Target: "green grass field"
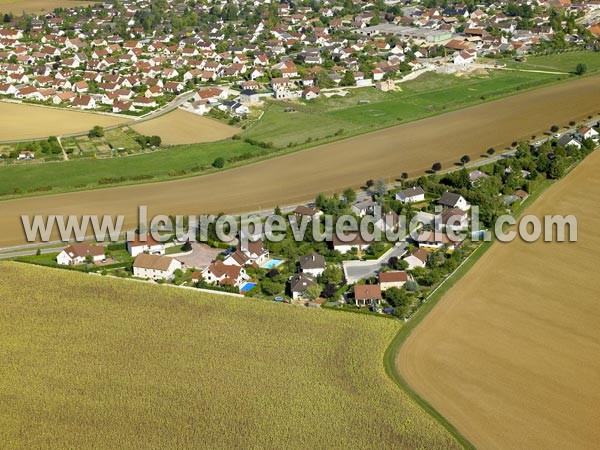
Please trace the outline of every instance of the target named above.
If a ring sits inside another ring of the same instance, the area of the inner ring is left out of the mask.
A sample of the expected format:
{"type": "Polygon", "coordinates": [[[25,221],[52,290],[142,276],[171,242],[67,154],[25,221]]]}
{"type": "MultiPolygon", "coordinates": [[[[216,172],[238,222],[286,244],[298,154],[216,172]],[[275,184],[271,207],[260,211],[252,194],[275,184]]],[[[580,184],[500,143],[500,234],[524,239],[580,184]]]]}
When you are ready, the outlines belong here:
{"type": "Polygon", "coordinates": [[[14,193],[16,189],[22,189],[22,192],[34,192],[37,188],[49,186],[55,191],[99,187],[100,179],[125,177],[124,182],[134,182],[138,180],[157,180],[197,173],[208,170],[217,156],[227,155],[233,157],[246,154],[257,155],[265,150],[241,141],[223,141],[215,143],[183,146],[127,157],[118,157],[107,159],[83,159],[62,163],[29,165],[19,164],[0,168],[0,196],[14,193]]]}
{"type": "Polygon", "coordinates": [[[279,147],[302,144],[320,139],[330,138],[340,130],[344,130],[344,135],[355,134],[404,123],[501,97],[517,91],[543,85],[556,80],[555,76],[535,73],[496,71],[483,76],[461,77],[427,73],[413,81],[401,84],[401,91],[384,93],[373,88],[350,89],[345,97],[320,98],[295,107],[296,111],[292,113],[284,112],[285,107],[280,104],[271,105],[261,120],[244,132],[242,136],[264,141],[271,141],[279,147]]]}
{"type": "Polygon", "coordinates": [[[443,428],[415,404],[386,375],[382,361],[386,347],[399,328],[398,322],[360,315],[308,309],[246,299],[235,299],[174,288],[10,263],[0,263],[4,281],[0,287],[0,353],[3,359],[0,368],[0,443],[8,448],[341,448],[459,449],[458,445],[443,428]]]}
{"type": "Polygon", "coordinates": [[[577,64],[582,63],[586,64],[589,71],[595,71],[600,69],[600,52],[591,52],[576,51],[572,52],[568,52],[556,55],[536,56],[528,56],[526,62],[517,62],[513,59],[502,61],[509,67],[530,70],[542,70],[574,73],[576,69],[577,64]]]}

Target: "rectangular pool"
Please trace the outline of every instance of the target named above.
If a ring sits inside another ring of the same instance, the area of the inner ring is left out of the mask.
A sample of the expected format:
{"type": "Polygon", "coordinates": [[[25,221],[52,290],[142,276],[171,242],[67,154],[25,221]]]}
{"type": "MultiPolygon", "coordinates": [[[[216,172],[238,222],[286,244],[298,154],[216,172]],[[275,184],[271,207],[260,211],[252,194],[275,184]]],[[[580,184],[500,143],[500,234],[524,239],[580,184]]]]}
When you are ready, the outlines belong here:
{"type": "Polygon", "coordinates": [[[271,259],[265,263],[262,267],[268,269],[272,269],[277,267],[283,263],[283,261],[278,259],[271,259]]]}

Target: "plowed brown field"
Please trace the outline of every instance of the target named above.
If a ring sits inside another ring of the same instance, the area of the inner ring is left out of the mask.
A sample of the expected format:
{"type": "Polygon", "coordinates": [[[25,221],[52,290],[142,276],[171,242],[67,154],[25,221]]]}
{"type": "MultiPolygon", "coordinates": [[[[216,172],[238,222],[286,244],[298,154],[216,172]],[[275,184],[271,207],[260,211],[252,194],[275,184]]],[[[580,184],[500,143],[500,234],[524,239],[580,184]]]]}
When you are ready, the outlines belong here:
{"type": "Polygon", "coordinates": [[[401,373],[412,387],[480,449],[597,449],[600,440],[600,279],[596,274],[600,243],[600,211],[597,206],[600,195],[600,151],[596,151],[567,177],[555,185],[527,211],[539,217],[548,214],[575,214],[578,220],[578,243],[525,243],[495,244],[476,265],[440,302],[415,330],[401,349],[397,362],[401,373]]]}
{"type": "Polygon", "coordinates": [[[304,201],[313,198],[317,193],[337,191],[349,186],[358,187],[368,179],[397,177],[403,172],[419,175],[439,161],[447,168],[467,153],[473,160],[490,147],[501,149],[514,141],[547,131],[552,124],[562,124],[600,112],[600,76],[595,76],[552,86],[434,117],[383,130],[214,174],[168,182],[72,193],[0,202],[0,247],[24,243],[19,214],[126,214],[126,225],[135,226],[137,205],[148,205],[151,214],[176,214],[247,211],[304,201]]]}

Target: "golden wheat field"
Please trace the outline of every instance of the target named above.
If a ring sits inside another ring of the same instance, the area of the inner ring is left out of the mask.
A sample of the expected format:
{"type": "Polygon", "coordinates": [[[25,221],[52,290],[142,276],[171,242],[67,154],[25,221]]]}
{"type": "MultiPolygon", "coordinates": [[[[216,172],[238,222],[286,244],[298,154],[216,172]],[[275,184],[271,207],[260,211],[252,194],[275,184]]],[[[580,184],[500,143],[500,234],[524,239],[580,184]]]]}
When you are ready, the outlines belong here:
{"type": "Polygon", "coordinates": [[[0,116],[2,120],[0,124],[0,141],[13,141],[47,137],[51,135],[66,135],[76,133],[85,132],[97,125],[105,127],[126,123],[131,119],[79,111],[45,107],[23,104],[0,102],[0,116]]]}
{"type": "Polygon", "coordinates": [[[405,448],[449,449],[458,447],[442,427],[413,404],[386,375],[382,363],[383,352],[400,325],[392,320],[205,294],[198,292],[12,263],[0,263],[0,359],[0,441],[4,448],[324,448],[405,448]]]}
{"type": "Polygon", "coordinates": [[[207,142],[212,142],[229,138],[240,131],[236,128],[225,124],[219,121],[178,109],[177,110],[148,121],[133,125],[131,128],[144,135],[158,135],[162,138],[162,142],[167,145],[178,145],[207,142]]]}
{"type": "Polygon", "coordinates": [[[574,214],[578,220],[578,243],[527,243],[494,244],[471,271],[448,293],[416,329],[403,346],[397,360],[400,372],[415,389],[480,449],[597,449],[600,441],[600,329],[600,279],[596,273],[600,243],[600,211],[597,206],[600,195],[600,151],[596,151],[534,203],[528,212],[540,217],[546,214],[574,214]]]}

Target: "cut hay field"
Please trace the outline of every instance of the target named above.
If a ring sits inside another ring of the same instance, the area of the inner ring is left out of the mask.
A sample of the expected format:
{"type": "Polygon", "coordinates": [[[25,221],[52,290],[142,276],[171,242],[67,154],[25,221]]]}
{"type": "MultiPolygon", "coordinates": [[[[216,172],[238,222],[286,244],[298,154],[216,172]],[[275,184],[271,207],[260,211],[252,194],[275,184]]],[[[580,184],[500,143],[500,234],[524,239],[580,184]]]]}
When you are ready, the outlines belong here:
{"type": "Polygon", "coordinates": [[[150,136],[157,135],[161,137],[163,144],[170,145],[178,145],[218,141],[229,138],[239,132],[239,129],[225,124],[216,120],[177,109],[177,110],[148,121],[133,125],[131,128],[141,134],[150,136]]]}
{"type": "Polygon", "coordinates": [[[0,286],[0,399],[0,440],[3,448],[274,448],[353,448],[459,449],[442,427],[411,402],[386,375],[381,362],[384,350],[399,326],[398,322],[357,315],[279,305],[273,303],[208,295],[192,291],[9,263],[0,263],[3,282],[0,286]]]}
{"type": "MultiPolygon", "coordinates": [[[[148,205],[150,214],[189,214],[252,211],[314,199],[319,192],[340,191],[347,187],[358,187],[367,180],[382,177],[388,181],[405,172],[419,176],[435,162],[441,162],[446,169],[466,153],[475,161],[489,147],[501,149],[520,139],[529,139],[533,133],[539,135],[553,124],[565,125],[571,120],[578,120],[600,112],[600,77],[596,76],[556,85],[418,121],[293,153],[280,157],[208,175],[158,183],[76,192],[40,197],[22,198],[0,202],[0,247],[24,244],[19,214],[124,214],[126,226],[135,227],[138,205],[148,205]]],[[[0,168],[0,192],[12,192],[16,186],[25,185],[34,187],[38,185],[63,188],[72,186],[75,174],[79,183],[88,183],[107,174],[121,174],[119,167],[126,159],[138,173],[146,173],[156,167],[165,174],[173,163],[190,167],[189,157],[202,158],[207,147],[216,155],[223,142],[204,147],[192,146],[186,149],[191,153],[181,160],[181,152],[162,151],[140,157],[99,161],[75,161],[67,163],[30,166],[23,165],[0,168]],[[94,164],[87,170],[72,171],[82,163],[94,164]],[[63,171],[60,175],[44,177],[49,171],[63,171]]],[[[240,152],[258,148],[239,141],[231,141],[240,146],[240,152]]]]}
{"type": "Polygon", "coordinates": [[[402,347],[397,360],[398,369],[408,383],[479,449],[547,448],[596,449],[600,440],[600,327],[600,280],[595,273],[600,249],[598,198],[600,194],[600,151],[596,151],[564,179],[554,185],[530,207],[527,213],[540,217],[547,214],[574,214],[578,220],[578,243],[525,243],[495,244],[463,278],[441,300],[416,328],[402,347]]]}
{"type": "Polygon", "coordinates": [[[0,0],[0,13],[9,13],[11,12],[16,15],[21,15],[21,13],[35,13],[51,11],[57,8],[67,8],[72,7],[85,6],[96,3],[101,3],[96,1],[59,0],[0,0]]]}
{"type": "Polygon", "coordinates": [[[71,110],[43,107],[27,104],[0,102],[0,141],[14,141],[41,138],[53,135],[65,135],[87,131],[96,125],[107,127],[129,122],[131,119],[71,110]]]}

